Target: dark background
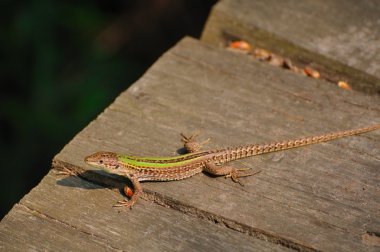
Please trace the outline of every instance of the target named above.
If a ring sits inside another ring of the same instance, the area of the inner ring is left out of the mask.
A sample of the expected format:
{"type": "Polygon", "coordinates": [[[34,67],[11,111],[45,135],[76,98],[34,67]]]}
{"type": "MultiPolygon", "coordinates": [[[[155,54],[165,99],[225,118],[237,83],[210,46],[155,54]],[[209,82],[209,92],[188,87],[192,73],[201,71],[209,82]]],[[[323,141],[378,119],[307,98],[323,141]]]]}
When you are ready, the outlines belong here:
{"type": "Polygon", "coordinates": [[[112,0],[62,1],[40,0],[17,1],[3,0],[1,4],[0,73],[1,90],[0,95],[0,147],[1,158],[0,189],[0,220],[17,201],[40,181],[50,168],[53,156],[84,127],[115,99],[119,94],[137,80],[158,57],[186,35],[199,37],[212,6],[217,0],[148,0],[132,1],[112,0]]]}

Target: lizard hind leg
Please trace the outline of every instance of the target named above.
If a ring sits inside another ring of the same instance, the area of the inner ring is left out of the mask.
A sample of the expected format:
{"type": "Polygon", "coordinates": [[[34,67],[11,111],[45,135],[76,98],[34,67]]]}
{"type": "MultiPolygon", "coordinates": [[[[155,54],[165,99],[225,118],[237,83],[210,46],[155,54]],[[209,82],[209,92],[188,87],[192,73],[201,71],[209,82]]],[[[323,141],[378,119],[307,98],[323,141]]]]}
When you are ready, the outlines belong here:
{"type": "Polygon", "coordinates": [[[229,166],[218,166],[211,162],[207,163],[206,163],[203,169],[206,172],[216,176],[225,176],[225,178],[231,178],[234,182],[238,183],[243,186],[244,184],[238,178],[252,176],[261,172],[262,171],[258,171],[250,173],[241,173],[241,171],[244,171],[249,169],[250,168],[239,169],[229,166]]]}
{"type": "Polygon", "coordinates": [[[196,138],[199,134],[200,133],[195,133],[188,137],[182,133],[180,133],[181,137],[182,137],[181,140],[184,144],[185,149],[190,153],[198,152],[202,147],[204,145],[210,141],[210,138],[207,139],[201,142],[197,142],[196,139],[196,138]]]}
{"type": "Polygon", "coordinates": [[[250,168],[243,169],[239,169],[233,168],[233,169],[230,174],[225,175],[225,178],[230,178],[236,183],[238,183],[243,186],[245,185],[239,180],[239,178],[244,177],[252,176],[257,174],[261,172],[262,171],[258,171],[250,173],[239,173],[239,171],[249,170],[248,169],[250,168]]]}

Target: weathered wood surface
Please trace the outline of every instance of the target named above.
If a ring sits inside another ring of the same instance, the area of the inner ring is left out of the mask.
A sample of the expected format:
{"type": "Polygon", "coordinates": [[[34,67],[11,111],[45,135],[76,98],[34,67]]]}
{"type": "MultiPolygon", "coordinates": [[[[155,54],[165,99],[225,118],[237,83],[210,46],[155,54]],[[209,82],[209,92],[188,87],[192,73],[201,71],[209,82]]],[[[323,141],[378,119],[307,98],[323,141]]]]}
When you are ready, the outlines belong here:
{"type": "Polygon", "coordinates": [[[248,251],[261,250],[280,250],[280,245],[274,245],[210,223],[195,217],[185,215],[180,212],[144,201],[139,201],[139,207],[130,212],[119,212],[110,206],[120,199],[118,193],[76,177],[70,177],[63,179],[52,170],[39,185],[18,204],[14,207],[1,224],[0,233],[0,249],[4,251],[12,250],[17,251],[122,251],[186,251],[190,250],[201,251],[221,251],[225,250],[232,251],[240,248],[248,251]],[[3,238],[7,238],[6,243],[3,238]]]}
{"type": "Polygon", "coordinates": [[[336,82],[340,80],[348,81],[355,89],[367,92],[380,94],[380,3],[376,0],[368,0],[362,1],[348,0],[318,1],[309,0],[303,1],[291,0],[279,1],[223,0],[214,6],[202,36],[202,40],[217,45],[225,45],[226,39],[239,38],[246,40],[258,47],[268,49],[285,57],[291,58],[294,62],[309,65],[319,70],[326,78],[336,82]]]}
{"type": "Polygon", "coordinates": [[[380,230],[380,169],[380,131],[312,146],[246,159],[233,165],[262,171],[258,175],[244,179],[244,187],[223,178],[216,178],[201,174],[185,180],[165,183],[143,182],[145,200],[138,201],[133,210],[119,212],[110,206],[121,197],[120,193],[101,186],[120,189],[127,181],[94,169],[84,164],[83,157],[98,150],[104,150],[137,155],[174,155],[180,146],[179,133],[200,130],[204,138],[211,137],[212,141],[207,147],[212,148],[249,143],[260,143],[343,130],[379,123],[379,98],[342,90],[315,80],[258,62],[243,55],[211,47],[187,37],[157,61],[140,80],[123,93],[95,120],[72,140],[54,159],[53,168],[59,170],[64,167],[79,173],[79,177],[63,178],[51,173],[7,215],[0,225],[0,243],[3,248],[35,247],[58,248],[66,242],[71,250],[88,250],[85,246],[132,251],[144,249],[155,250],[260,250],[289,249],[337,251],[376,251],[378,238],[372,234],[380,230]],[[44,238],[35,238],[36,234],[30,234],[33,224],[52,231],[41,231],[44,238]]]}

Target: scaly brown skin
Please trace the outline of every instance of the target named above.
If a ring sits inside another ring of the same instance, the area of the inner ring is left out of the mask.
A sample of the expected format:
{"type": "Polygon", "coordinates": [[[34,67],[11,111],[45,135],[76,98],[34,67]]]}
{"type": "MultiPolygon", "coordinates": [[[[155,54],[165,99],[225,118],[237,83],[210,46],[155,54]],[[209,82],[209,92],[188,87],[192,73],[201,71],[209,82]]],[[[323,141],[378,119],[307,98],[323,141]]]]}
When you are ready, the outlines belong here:
{"type": "Polygon", "coordinates": [[[187,137],[182,134],[182,140],[189,154],[182,155],[175,157],[141,157],[122,155],[110,152],[97,152],[85,158],[85,162],[90,165],[102,168],[109,172],[127,177],[132,183],[134,188],[133,192],[127,185],[124,189],[125,194],[130,197],[129,201],[120,201],[114,206],[121,206],[132,207],[142,193],[142,189],[140,181],[169,181],[185,179],[203,171],[216,176],[223,176],[230,177],[233,181],[241,184],[239,178],[253,175],[259,173],[242,173],[243,169],[237,169],[233,167],[222,165],[231,161],[256,155],[300,147],[303,146],[333,140],[339,138],[360,134],[379,129],[380,123],[372,126],[351,130],[341,131],[323,135],[260,145],[250,145],[204,151],[200,151],[201,146],[209,140],[199,143],[195,142],[195,136],[187,137]]]}

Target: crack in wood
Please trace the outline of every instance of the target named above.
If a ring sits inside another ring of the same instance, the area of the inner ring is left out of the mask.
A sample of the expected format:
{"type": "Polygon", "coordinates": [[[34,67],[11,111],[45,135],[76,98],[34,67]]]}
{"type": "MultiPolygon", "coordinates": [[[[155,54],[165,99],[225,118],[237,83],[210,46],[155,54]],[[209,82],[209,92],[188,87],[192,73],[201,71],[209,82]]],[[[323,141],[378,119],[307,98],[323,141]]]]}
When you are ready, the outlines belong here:
{"type": "MultiPolygon", "coordinates": [[[[187,205],[177,200],[165,196],[147,189],[145,189],[142,198],[147,201],[155,203],[161,206],[175,210],[180,212],[212,223],[253,237],[265,241],[275,244],[278,244],[287,248],[293,249],[297,251],[310,251],[314,252],[318,250],[308,245],[303,244],[299,241],[296,241],[289,238],[279,236],[273,233],[268,232],[261,229],[252,227],[235,221],[192,206],[187,205]]],[[[60,170],[64,168],[74,171],[85,171],[84,169],[62,161],[54,159],[53,162],[53,169],[60,170]]],[[[86,172],[82,173],[78,173],[77,176],[82,179],[89,182],[104,186],[110,186],[109,182],[104,183],[103,179],[99,180],[99,178],[89,177],[85,176],[86,172]]],[[[111,184],[115,185],[116,181],[111,184]]],[[[100,173],[98,176],[101,177],[100,173]]]]}
{"type": "Polygon", "coordinates": [[[320,251],[310,246],[297,241],[295,241],[289,238],[282,237],[272,233],[237,222],[200,209],[195,207],[184,204],[177,200],[172,199],[151,191],[145,189],[145,194],[142,198],[148,201],[150,201],[162,206],[173,209],[185,214],[196,217],[203,220],[208,221],[217,225],[231,229],[240,232],[258,239],[283,246],[298,251],[320,251]]]}
{"type": "Polygon", "coordinates": [[[106,246],[117,251],[122,251],[124,252],[125,250],[110,245],[110,244],[106,238],[98,235],[94,233],[84,230],[68,223],[58,219],[54,218],[54,217],[42,212],[32,208],[21,202],[16,204],[26,209],[26,211],[28,211],[35,215],[39,216],[39,217],[47,219],[58,223],[72,229],[80,232],[86,235],[88,235],[94,237],[103,241],[106,241],[103,243],[107,245],[106,246]]]}

